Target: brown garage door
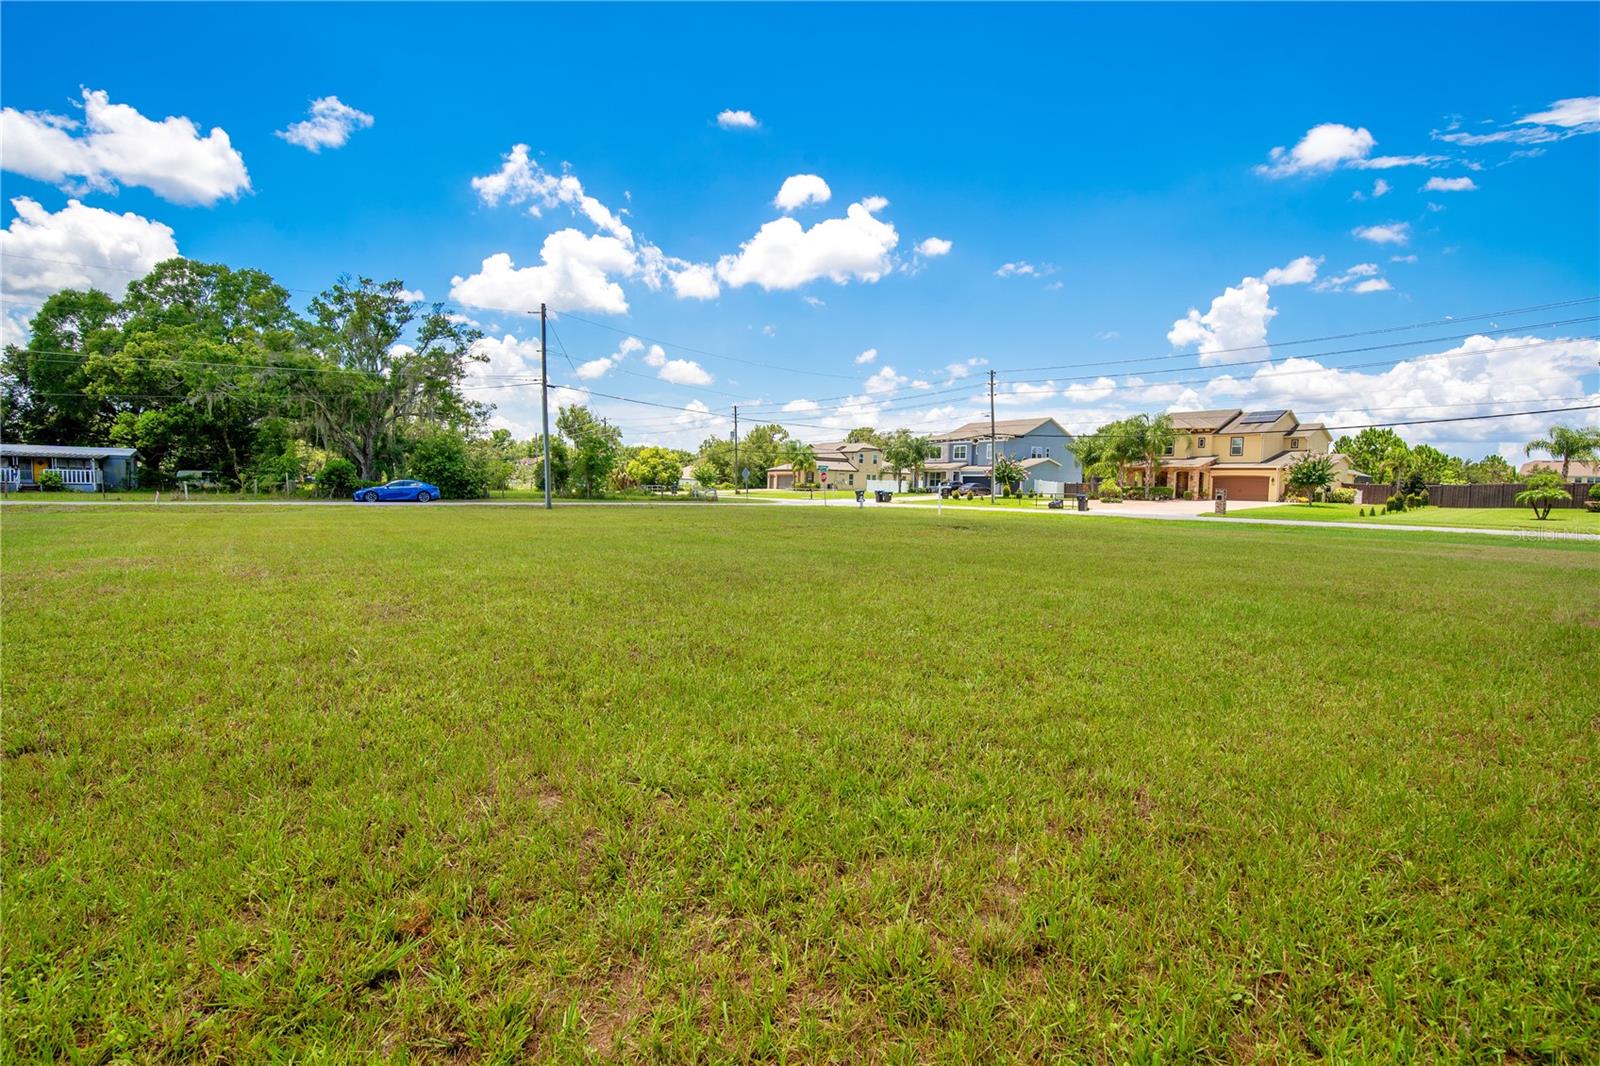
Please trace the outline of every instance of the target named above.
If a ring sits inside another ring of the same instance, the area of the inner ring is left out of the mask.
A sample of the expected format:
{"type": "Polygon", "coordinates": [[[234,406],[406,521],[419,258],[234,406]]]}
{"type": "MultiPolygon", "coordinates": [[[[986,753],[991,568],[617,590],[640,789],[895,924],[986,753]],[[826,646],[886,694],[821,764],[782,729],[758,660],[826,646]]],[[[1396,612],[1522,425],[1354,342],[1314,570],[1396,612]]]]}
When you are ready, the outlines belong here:
{"type": "Polygon", "coordinates": [[[1222,477],[1213,477],[1213,489],[1226,490],[1229,500],[1265,501],[1269,499],[1268,495],[1269,479],[1264,476],[1249,477],[1245,476],[1234,476],[1222,477]]]}

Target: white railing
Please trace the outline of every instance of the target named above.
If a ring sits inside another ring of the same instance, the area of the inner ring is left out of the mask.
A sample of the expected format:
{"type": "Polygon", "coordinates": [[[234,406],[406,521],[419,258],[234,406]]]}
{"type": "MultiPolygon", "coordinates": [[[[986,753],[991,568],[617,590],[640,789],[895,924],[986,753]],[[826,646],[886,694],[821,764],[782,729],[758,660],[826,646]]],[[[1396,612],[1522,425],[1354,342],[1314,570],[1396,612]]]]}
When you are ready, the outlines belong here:
{"type": "Polygon", "coordinates": [[[0,487],[14,491],[20,486],[20,469],[12,467],[0,466],[0,487]]]}
{"type": "Polygon", "coordinates": [[[67,486],[98,486],[100,482],[100,471],[94,467],[88,468],[54,468],[54,472],[61,476],[63,484],[67,486]]]}

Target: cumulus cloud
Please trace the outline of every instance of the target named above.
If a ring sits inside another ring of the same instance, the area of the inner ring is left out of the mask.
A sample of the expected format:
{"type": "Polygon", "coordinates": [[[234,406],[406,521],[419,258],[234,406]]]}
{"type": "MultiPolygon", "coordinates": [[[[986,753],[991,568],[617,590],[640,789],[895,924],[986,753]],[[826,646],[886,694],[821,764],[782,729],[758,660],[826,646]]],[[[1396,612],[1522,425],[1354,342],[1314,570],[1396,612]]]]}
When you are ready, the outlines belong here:
{"type": "Polygon", "coordinates": [[[1471,177],[1464,176],[1451,178],[1433,177],[1428,180],[1423,187],[1423,191],[1451,192],[1474,191],[1479,188],[1471,177]]]}
{"type": "Polygon", "coordinates": [[[820,409],[820,405],[815,401],[804,398],[798,398],[784,404],[781,409],[785,413],[807,413],[814,412],[820,409]]]}
{"type": "Polygon", "coordinates": [[[1377,142],[1367,129],[1329,122],[1314,126],[1291,148],[1276,146],[1269,153],[1269,162],[1255,167],[1256,173],[1269,178],[1283,178],[1297,175],[1324,173],[1340,168],[1369,169],[1388,169],[1398,167],[1432,165],[1444,161],[1444,157],[1432,155],[1374,156],[1370,154],[1377,142]]]}
{"type": "Polygon", "coordinates": [[[721,128],[733,130],[742,129],[753,129],[759,127],[759,122],[749,110],[730,110],[722,110],[717,116],[716,121],[721,128]]]}
{"type": "Polygon", "coordinates": [[[1358,294],[1364,294],[1392,290],[1392,285],[1386,278],[1379,277],[1362,280],[1353,287],[1352,291],[1358,294]]]}
{"type": "Polygon", "coordinates": [[[831,190],[824,179],[814,174],[797,174],[786,178],[774,200],[774,205],[784,211],[792,211],[809,203],[820,204],[827,202],[831,197],[831,190]]]}
{"type": "Polygon", "coordinates": [[[877,358],[879,354],[877,348],[868,348],[855,357],[854,362],[859,365],[873,363],[877,358]]]}
{"type": "Polygon", "coordinates": [[[910,379],[897,373],[892,366],[884,366],[865,381],[865,389],[868,394],[878,394],[895,391],[906,384],[910,379]]]}
{"type": "Polygon", "coordinates": [[[1283,267],[1271,268],[1264,273],[1262,280],[1268,285],[1284,285],[1305,284],[1314,280],[1322,260],[1308,255],[1299,257],[1283,267]]]}
{"type": "Polygon", "coordinates": [[[716,269],[718,279],[734,288],[755,284],[767,291],[793,289],[824,277],[840,285],[852,280],[875,282],[893,269],[890,255],[900,239],[893,225],[874,217],[888,203],[880,197],[870,197],[849,206],[844,217],[824,220],[807,229],[791,217],[779,218],[762,225],[756,235],[741,245],[739,253],[720,257],[716,269]]]}
{"type": "Polygon", "coordinates": [[[400,289],[395,295],[400,299],[412,303],[417,303],[425,301],[426,297],[423,291],[417,290],[400,289]]]}
{"type": "Polygon", "coordinates": [[[1406,222],[1393,222],[1384,224],[1358,227],[1352,230],[1352,235],[1360,239],[1379,244],[1389,244],[1404,245],[1408,243],[1410,238],[1410,224],[1406,222]]]}
{"type": "Polygon", "coordinates": [[[308,110],[309,118],[290,124],[285,130],[275,131],[278,137],[317,154],[324,148],[338,148],[344,146],[353,132],[358,129],[370,128],[374,123],[374,116],[344,104],[335,96],[331,95],[313,100],[308,110]]]}
{"type": "Polygon", "coordinates": [[[714,382],[714,377],[695,361],[669,358],[661,345],[652,343],[644,357],[644,363],[657,371],[657,377],[672,384],[685,385],[706,385],[714,382]]]}
{"type": "Polygon", "coordinates": [[[24,112],[8,107],[0,111],[0,141],[4,146],[0,167],[28,177],[56,183],[69,192],[115,192],[119,186],[144,187],[172,203],[209,206],[224,198],[235,199],[252,188],[245,164],[224,130],[215,127],[204,137],[190,118],[173,116],[155,122],[128,105],[111,103],[105,90],[82,90],[83,121],[47,112],[24,112]]]}
{"type": "Polygon", "coordinates": [[[644,344],[636,338],[630,336],[623,339],[615,352],[610,355],[590,360],[578,365],[575,372],[579,378],[586,380],[598,379],[620,364],[630,353],[643,350],[644,344]]]}
{"type": "Polygon", "coordinates": [[[953,241],[937,237],[928,237],[916,245],[915,249],[918,254],[928,258],[933,258],[943,256],[949,253],[953,247],[953,241]]]}
{"type": "Polygon", "coordinates": [[[158,263],[180,255],[171,227],[130,212],[120,215],[71,200],[59,212],[51,213],[31,198],[17,197],[10,201],[16,214],[7,228],[0,231],[0,260],[5,264],[0,276],[0,292],[8,299],[5,314],[5,343],[26,343],[26,323],[46,298],[61,289],[99,289],[120,300],[129,281],[146,273],[158,263]]]}
{"type": "Polygon", "coordinates": [[[472,307],[508,311],[536,311],[541,301],[563,310],[622,314],[629,309],[623,289],[610,275],[633,276],[639,269],[634,252],[615,236],[585,235],[574,229],[562,229],[551,234],[544,240],[540,255],[542,265],[516,268],[509,253],[497,253],[484,259],[477,274],[453,277],[450,294],[453,301],[472,307]]]}
{"type": "Polygon", "coordinates": [[[582,214],[601,232],[631,244],[634,236],[618,214],[586,192],[580,180],[568,171],[558,175],[547,172],[539,162],[531,158],[528,144],[517,144],[503,157],[501,168],[496,172],[471,179],[471,185],[486,206],[527,204],[528,213],[539,218],[545,210],[564,204],[582,214]]]}
{"type": "Polygon", "coordinates": [[[1174,322],[1166,338],[1176,349],[1196,346],[1200,364],[1229,361],[1224,357],[1232,350],[1264,347],[1269,321],[1279,313],[1270,306],[1270,286],[1306,284],[1314,280],[1321,260],[1303,255],[1282,267],[1268,269],[1261,278],[1247,276],[1236,286],[1230,286],[1214,299],[1206,313],[1191,307],[1185,317],[1174,322]]]}

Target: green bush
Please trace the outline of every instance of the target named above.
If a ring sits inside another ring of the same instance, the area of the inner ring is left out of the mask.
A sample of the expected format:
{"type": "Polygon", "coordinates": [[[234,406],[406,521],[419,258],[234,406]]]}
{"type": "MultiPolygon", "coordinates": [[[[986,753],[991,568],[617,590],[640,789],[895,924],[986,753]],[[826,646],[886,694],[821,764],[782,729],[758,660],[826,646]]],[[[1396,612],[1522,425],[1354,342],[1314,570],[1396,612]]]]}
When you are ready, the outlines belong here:
{"type": "Polygon", "coordinates": [[[1169,500],[1174,497],[1174,490],[1171,486],[1163,485],[1158,485],[1149,489],[1149,499],[1169,500]]]}
{"type": "Polygon", "coordinates": [[[1405,498],[1397,493],[1388,497],[1385,504],[1385,512],[1404,512],[1407,508],[1405,498]]]}
{"type": "Polygon", "coordinates": [[[65,483],[60,473],[53,469],[47,469],[38,474],[37,483],[42,492],[59,492],[65,490],[65,483]]]}
{"type": "Polygon", "coordinates": [[[414,448],[411,458],[411,477],[437,485],[443,497],[457,499],[473,499],[486,497],[489,491],[490,471],[482,456],[474,453],[461,435],[440,430],[423,437],[414,448]]]}
{"type": "Polygon", "coordinates": [[[1405,501],[1408,509],[1418,509],[1427,506],[1430,501],[1430,496],[1426,489],[1406,494],[1405,501]]]}
{"type": "Polygon", "coordinates": [[[357,488],[360,483],[356,466],[349,460],[342,458],[334,458],[327,461],[317,476],[317,484],[321,494],[330,497],[347,496],[357,488]]]}
{"type": "Polygon", "coordinates": [[[1330,501],[1334,503],[1345,504],[1355,504],[1357,495],[1356,490],[1349,488],[1333,489],[1329,496],[1330,501]]]}

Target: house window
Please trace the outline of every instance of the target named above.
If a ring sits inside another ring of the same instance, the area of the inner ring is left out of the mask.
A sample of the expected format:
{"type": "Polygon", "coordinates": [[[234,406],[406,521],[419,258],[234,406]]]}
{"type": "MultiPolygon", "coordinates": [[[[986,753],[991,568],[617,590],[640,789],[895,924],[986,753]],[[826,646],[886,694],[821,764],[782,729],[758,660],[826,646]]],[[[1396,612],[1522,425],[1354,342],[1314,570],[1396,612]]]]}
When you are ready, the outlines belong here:
{"type": "Polygon", "coordinates": [[[1291,438],[1289,446],[1291,450],[1299,450],[1300,442],[1298,438],[1291,438]]]}
{"type": "Polygon", "coordinates": [[[1197,440],[1197,449],[1204,450],[1206,446],[1206,438],[1200,436],[1197,440]]]}
{"type": "Polygon", "coordinates": [[[1040,446],[1032,446],[1030,450],[1030,458],[1035,459],[1048,457],[1048,450],[1040,446]]]}
{"type": "Polygon", "coordinates": [[[1244,448],[1244,438],[1241,436],[1235,436],[1230,438],[1230,455],[1235,456],[1242,456],[1244,448]]]}
{"type": "Polygon", "coordinates": [[[1175,445],[1172,441],[1164,445],[1163,454],[1167,456],[1173,456],[1175,445]]]}
{"type": "Polygon", "coordinates": [[[966,461],[968,458],[968,444],[953,444],[951,448],[951,453],[952,461],[966,461]]]}

